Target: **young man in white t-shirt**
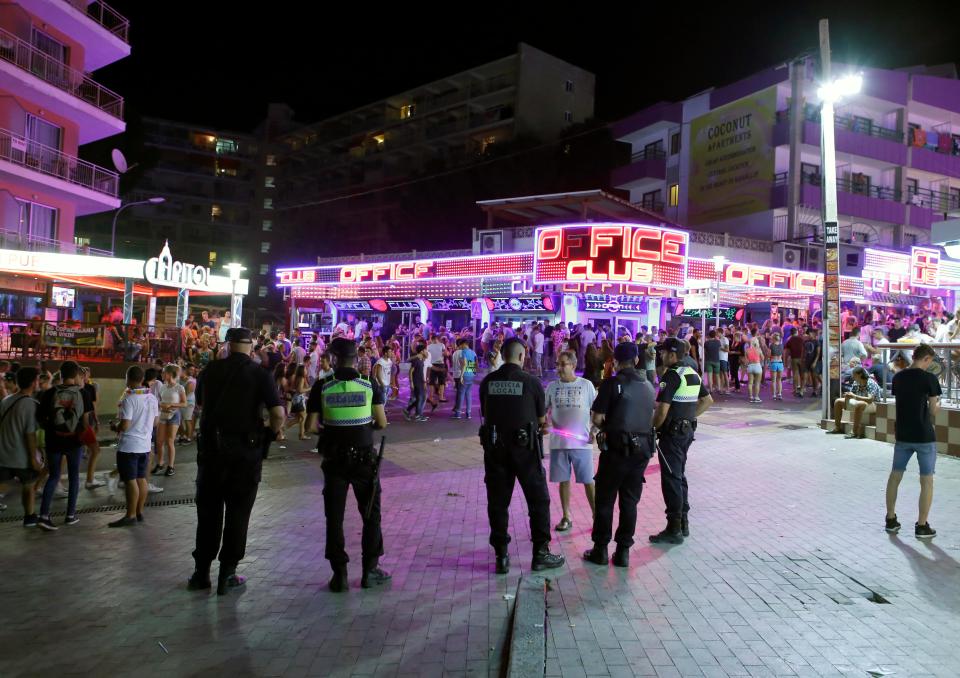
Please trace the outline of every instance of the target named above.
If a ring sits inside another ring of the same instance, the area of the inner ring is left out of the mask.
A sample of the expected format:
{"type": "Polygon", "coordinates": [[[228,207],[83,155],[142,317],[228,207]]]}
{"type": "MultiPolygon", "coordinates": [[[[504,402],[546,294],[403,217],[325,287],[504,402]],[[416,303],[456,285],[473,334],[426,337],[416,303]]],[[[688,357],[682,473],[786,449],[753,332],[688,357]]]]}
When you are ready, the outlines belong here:
{"type": "Polygon", "coordinates": [[[564,351],[559,354],[557,365],[559,380],[549,384],[546,389],[546,408],[549,412],[550,440],[550,482],[559,482],[559,492],[563,514],[561,521],[554,527],[558,531],[568,531],[573,524],[570,518],[570,489],[571,467],[575,474],[577,482],[583,485],[592,512],[595,506],[594,468],[593,461],[591,407],[597,391],[591,382],[576,375],[577,356],[571,351],[564,351]]]}
{"type": "Polygon", "coordinates": [[[729,359],[730,341],[725,333],[719,331],[719,339],[721,344],[720,349],[720,386],[721,392],[725,395],[729,394],[729,359]]]}
{"type": "Polygon", "coordinates": [[[372,371],[372,380],[375,386],[379,388],[383,394],[385,403],[390,393],[390,384],[393,367],[394,349],[392,345],[388,344],[383,347],[383,355],[374,365],[372,371]]]}
{"type": "Polygon", "coordinates": [[[159,417],[159,403],[151,389],[143,387],[144,370],[135,364],[127,370],[127,388],[119,403],[119,420],[111,427],[120,434],[117,450],[117,464],[121,481],[125,482],[127,506],[126,514],[118,520],[109,523],[109,527],[122,527],[131,526],[143,521],[143,509],[148,495],[147,470],[151,448],[151,438],[159,417]]]}

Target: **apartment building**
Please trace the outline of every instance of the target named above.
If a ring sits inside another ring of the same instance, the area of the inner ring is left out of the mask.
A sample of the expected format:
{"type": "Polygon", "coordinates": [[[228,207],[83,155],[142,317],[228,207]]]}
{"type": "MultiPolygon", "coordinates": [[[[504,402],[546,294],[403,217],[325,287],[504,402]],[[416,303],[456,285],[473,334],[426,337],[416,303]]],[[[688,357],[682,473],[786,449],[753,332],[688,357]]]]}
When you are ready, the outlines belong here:
{"type": "MultiPolygon", "coordinates": [[[[631,200],[691,229],[776,241],[774,266],[820,269],[821,220],[820,132],[816,66],[811,60],[767,69],[729,85],[709,89],[680,102],[661,102],[614,124],[613,137],[632,146],[632,162],[613,171],[611,185],[628,192],[631,200]],[[790,125],[794,114],[799,124],[790,125]]],[[[836,112],[837,187],[841,241],[845,242],[843,264],[850,271],[864,264],[859,251],[868,246],[901,249],[930,242],[930,224],[960,205],[960,83],[953,65],[892,70],[864,68],[862,93],[840,102],[836,112]]],[[[834,64],[837,74],[853,68],[834,64]]]]}

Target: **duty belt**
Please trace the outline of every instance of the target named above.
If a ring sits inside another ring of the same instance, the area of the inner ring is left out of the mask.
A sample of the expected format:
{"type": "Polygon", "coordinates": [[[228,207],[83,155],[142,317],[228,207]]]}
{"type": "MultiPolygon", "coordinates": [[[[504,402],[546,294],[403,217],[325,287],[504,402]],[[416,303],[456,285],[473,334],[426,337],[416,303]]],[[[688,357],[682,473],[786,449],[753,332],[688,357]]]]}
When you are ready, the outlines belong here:
{"type": "Polygon", "coordinates": [[[375,459],[375,453],[372,446],[336,446],[324,455],[337,460],[344,461],[352,465],[371,464],[375,459]]]}

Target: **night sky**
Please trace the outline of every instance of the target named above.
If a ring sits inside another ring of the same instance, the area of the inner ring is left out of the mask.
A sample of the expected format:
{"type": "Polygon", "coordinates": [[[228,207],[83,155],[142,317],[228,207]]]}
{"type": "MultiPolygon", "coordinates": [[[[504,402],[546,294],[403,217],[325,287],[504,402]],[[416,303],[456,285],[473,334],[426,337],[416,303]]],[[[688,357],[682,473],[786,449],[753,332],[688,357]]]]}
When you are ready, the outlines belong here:
{"type": "Polygon", "coordinates": [[[110,4],[131,20],[132,57],[95,73],[96,79],[127,98],[129,117],[138,113],[240,131],[251,130],[265,115],[267,103],[278,100],[292,105],[300,122],[312,122],[443,76],[508,55],[521,40],[597,74],[597,118],[612,121],[659,100],[678,100],[712,86],[726,84],[817,46],[817,19],[830,18],[834,60],[884,68],[960,61],[960,9],[943,9],[954,3],[909,3],[909,10],[884,10],[885,3],[804,3],[802,8],[743,2],[656,3],[663,9],[622,10],[624,3],[587,3],[577,12],[560,9],[564,4],[527,4],[519,11],[509,3],[447,3],[430,12],[422,3],[341,3],[369,9],[365,11],[329,10],[334,3],[269,2],[251,3],[210,1],[156,3],[139,0],[114,0],[110,4]],[[308,6],[324,7],[324,12],[293,11],[308,6]]]}

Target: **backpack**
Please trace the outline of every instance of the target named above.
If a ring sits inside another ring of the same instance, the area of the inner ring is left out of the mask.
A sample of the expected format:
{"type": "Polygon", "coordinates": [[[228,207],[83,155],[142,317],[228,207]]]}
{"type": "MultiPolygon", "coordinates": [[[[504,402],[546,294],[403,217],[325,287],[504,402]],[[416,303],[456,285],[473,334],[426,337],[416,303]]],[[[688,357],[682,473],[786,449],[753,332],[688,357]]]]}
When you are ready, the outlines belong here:
{"type": "Polygon", "coordinates": [[[52,431],[57,437],[66,438],[78,438],[84,428],[84,413],[83,398],[80,388],[75,385],[61,386],[51,389],[46,397],[43,421],[44,426],[52,431]]]}

